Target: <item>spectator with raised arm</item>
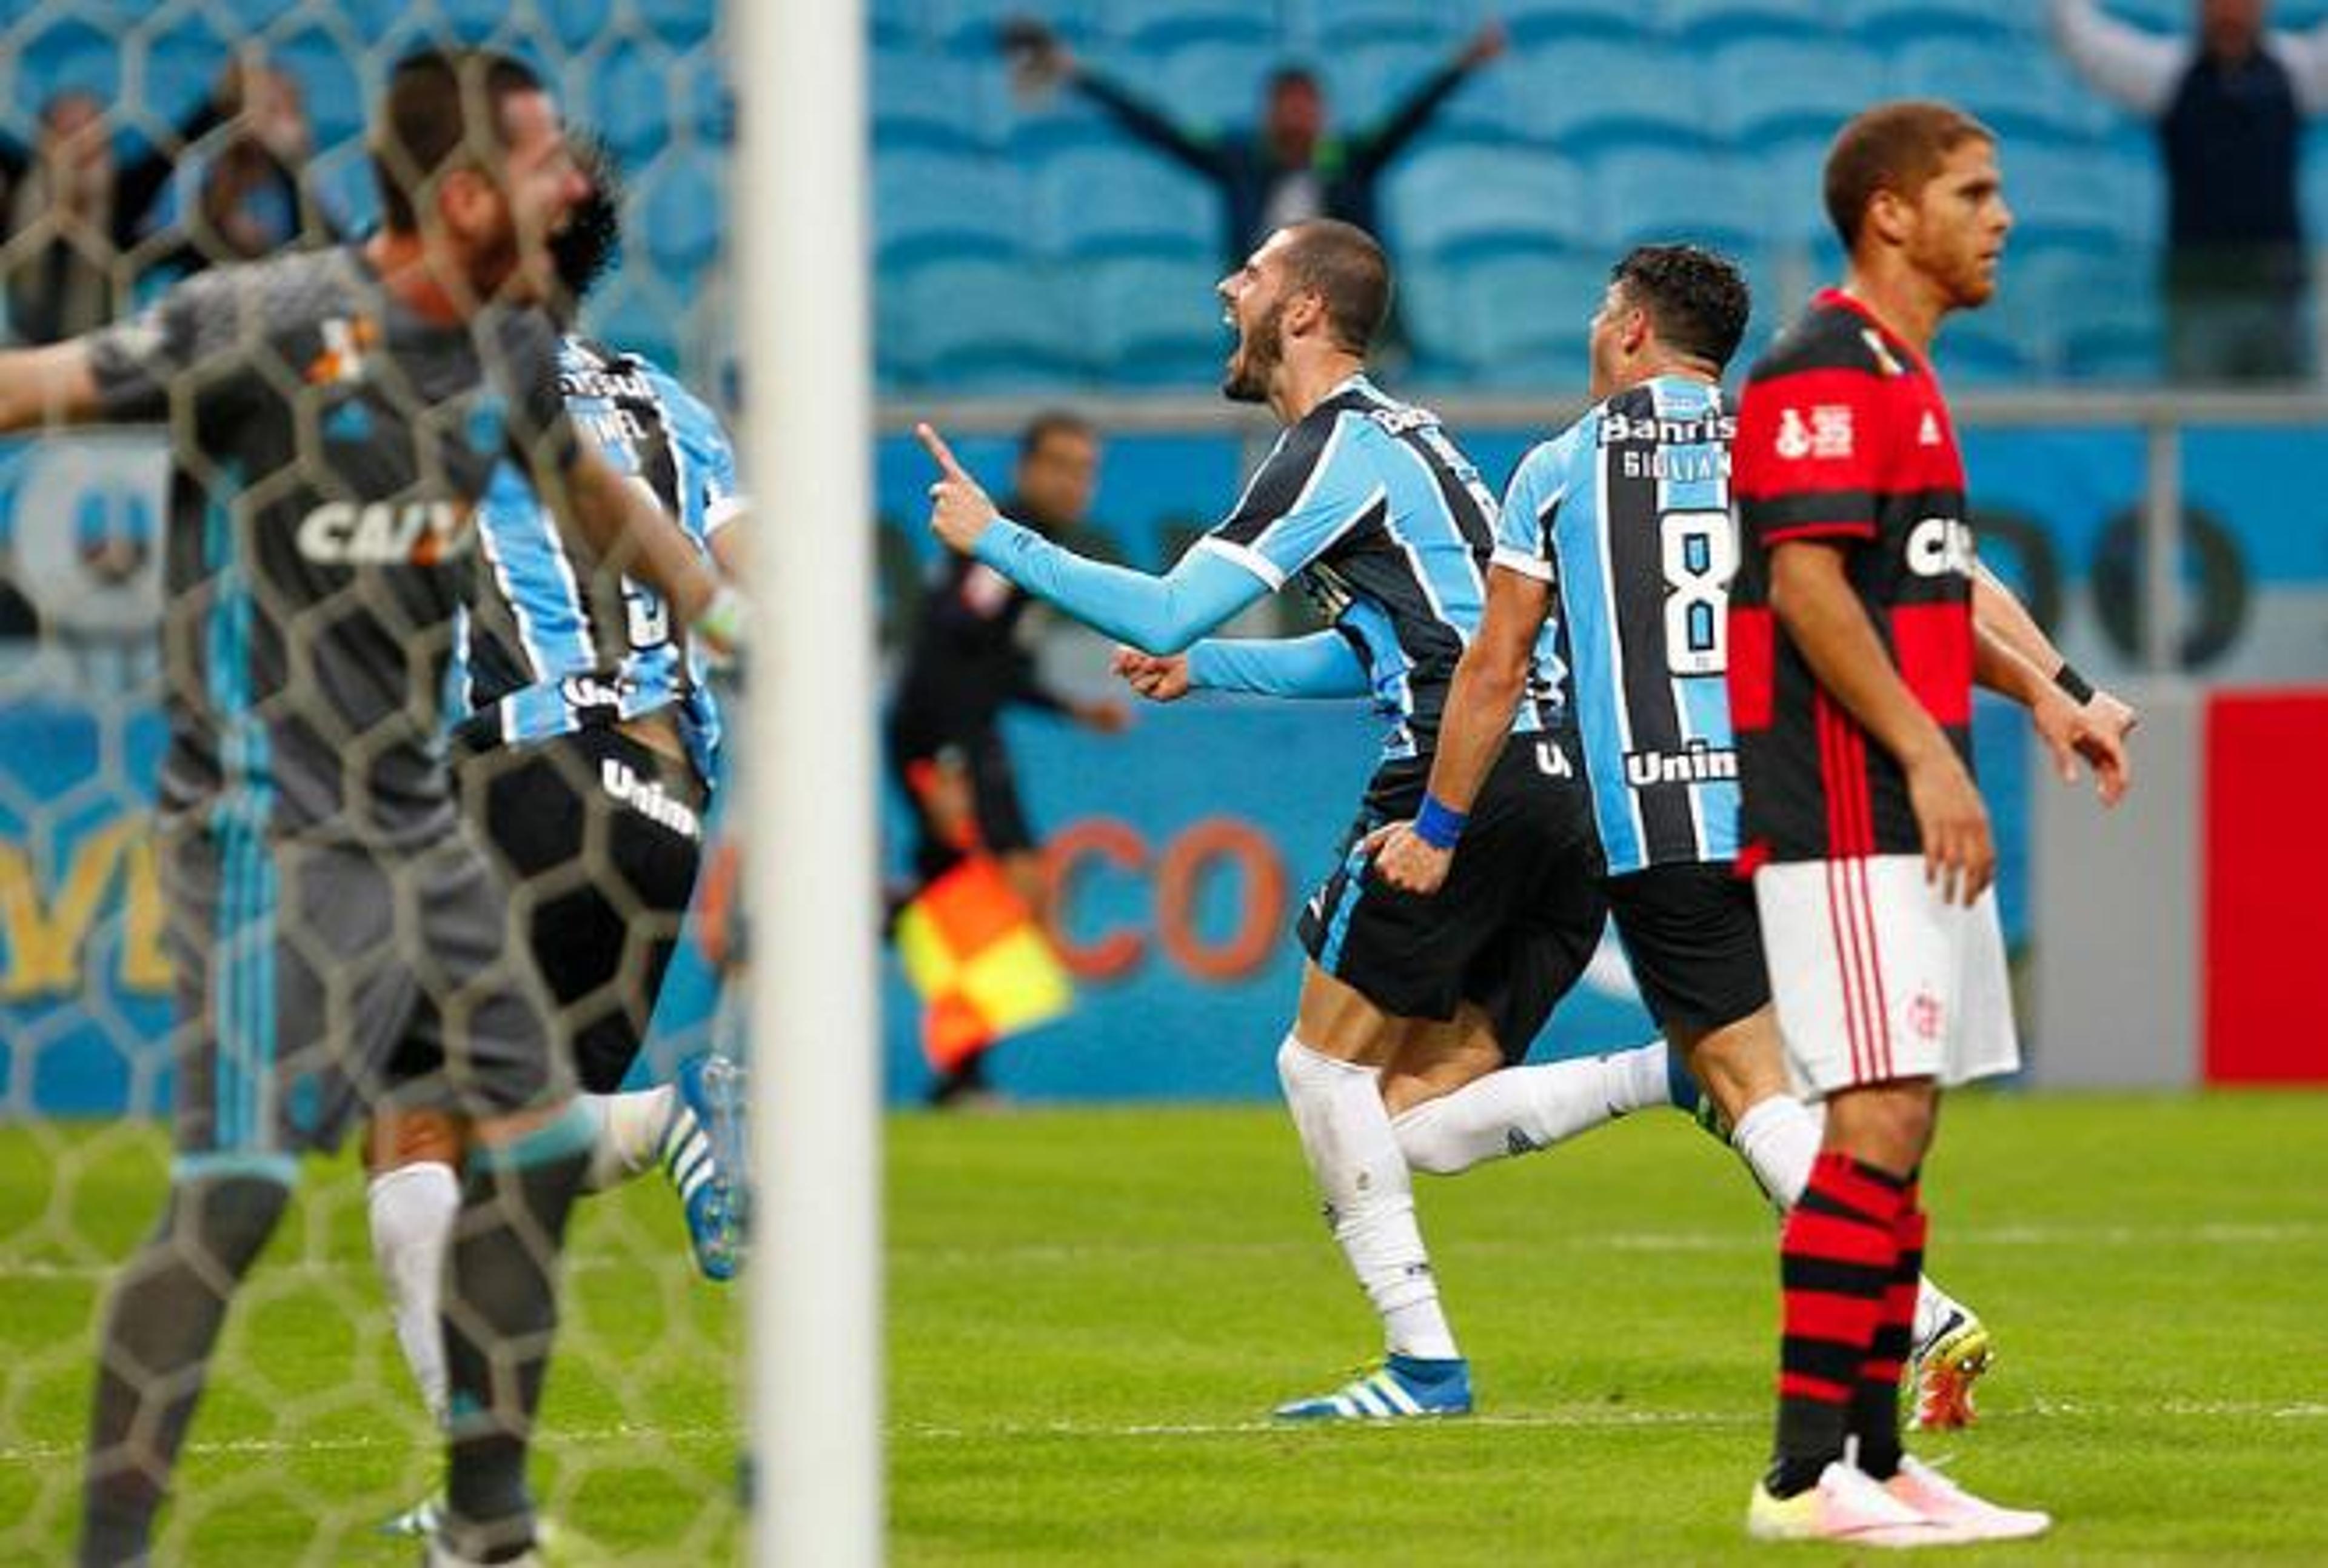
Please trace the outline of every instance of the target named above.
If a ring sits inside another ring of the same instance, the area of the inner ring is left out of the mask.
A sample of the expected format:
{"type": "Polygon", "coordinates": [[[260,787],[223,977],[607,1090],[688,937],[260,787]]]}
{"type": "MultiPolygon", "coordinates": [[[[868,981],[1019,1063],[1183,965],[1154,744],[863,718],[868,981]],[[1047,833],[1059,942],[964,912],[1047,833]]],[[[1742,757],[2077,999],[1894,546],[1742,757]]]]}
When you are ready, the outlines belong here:
{"type": "Polygon", "coordinates": [[[1473,35],[1452,60],[1417,86],[1378,127],[1346,136],[1334,134],[1321,82],[1310,70],[1289,63],[1268,77],[1259,125],[1222,135],[1193,127],[1075,56],[1053,31],[1037,20],[1019,18],[1004,24],[1002,42],[1021,88],[1039,89],[1061,82],[1098,106],[1131,135],[1185,165],[1217,186],[1224,202],[1223,252],[1233,268],[1279,228],[1325,216],[1375,230],[1375,187],[1385,168],[1431,121],[1469,74],[1503,53],[1507,41],[1500,23],[1490,21],[1473,35]]]}
{"type": "Polygon", "coordinates": [[[2178,380],[2287,380],[2309,375],[2312,359],[2305,315],[2308,265],[2297,182],[2304,120],[2328,108],[2328,26],[2297,33],[2267,27],[2267,0],[2195,0],[2193,28],[2182,36],[2165,36],[2112,18],[2093,0],[2051,0],[2052,32],[2068,59],[2103,97],[2155,123],[2167,186],[2169,221],[2164,278],[2169,318],[2168,368],[2178,380]]]}

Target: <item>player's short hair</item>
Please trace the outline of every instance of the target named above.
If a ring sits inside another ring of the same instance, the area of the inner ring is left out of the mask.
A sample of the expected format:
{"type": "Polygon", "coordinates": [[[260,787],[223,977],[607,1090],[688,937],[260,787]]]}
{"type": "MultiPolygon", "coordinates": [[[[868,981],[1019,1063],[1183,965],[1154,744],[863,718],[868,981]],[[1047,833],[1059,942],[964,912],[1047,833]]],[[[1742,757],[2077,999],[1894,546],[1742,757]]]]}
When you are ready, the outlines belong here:
{"type": "Polygon", "coordinates": [[[1979,120],[1951,105],[1935,100],[1902,100],[1879,105],[1861,113],[1845,126],[1829,150],[1824,171],[1824,200],[1831,222],[1847,252],[1856,248],[1867,209],[1880,190],[1911,200],[1938,174],[1943,162],[1964,142],[1976,139],[1995,144],[1996,134],[1979,120]]]}
{"type": "Polygon", "coordinates": [[[1267,96],[1272,99],[1289,89],[1306,89],[1315,91],[1322,91],[1322,85],[1316,72],[1309,67],[1301,65],[1285,65],[1274,69],[1268,77],[1266,86],[1267,96]]]}
{"type": "Polygon", "coordinates": [[[624,193],[623,175],[618,160],[605,142],[591,133],[573,137],[577,162],[592,186],[589,195],[574,208],[566,225],[549,239],[549,247],[559,280],[572,307],[578,308],[618,259],[622,238],[621,207],[624,193]]]}
{"type": "Polygon", "coordinates": [[[1362,228],[1336,219],[1312,219],[1288,226],[1283,263],[1292,288],[1317,292],[1323,302],[1338,346],[1352,353],[1364,355],[1383,326],[1390,306],[1392,285],[1388,260],[1380,244],[1362,228]]]}
{"type": "Polygon", "coordinates": [[[393,67],[373,132],[372,161],[381,199],[383,225],[391,231],[408,233],[418,229],[419,207],[436,181],[466,158],[474,160],[484,146],[507,146],[505,107],[511,98],[545,89],[535,70],[512,56],[487,49],[428,47],[406,55],[393,67]]]}
{"type": "Polygon", "coordinates": [[[1053,437],[1068,437],[1093,442],[1097,440],[1097,430],[1092,421],[1075,412],[1061,408],[1050,408],[1037,413],[1022,429],[1018,441],[1018,457],[1022,461],[1031,457],[1053,437]]]}
{"type": "Polygon", "coordinates": [[[1672,349],[1711,362],[1718,371],[1726,365],[1741,340],[1751,314],[1751,296],[1746,278],[1733,261],[1709,250],[1687,243],[1637,246],[1611,268],[1610,277],[1630,301],[1647,314],[1659,339],[1672,349]]]}

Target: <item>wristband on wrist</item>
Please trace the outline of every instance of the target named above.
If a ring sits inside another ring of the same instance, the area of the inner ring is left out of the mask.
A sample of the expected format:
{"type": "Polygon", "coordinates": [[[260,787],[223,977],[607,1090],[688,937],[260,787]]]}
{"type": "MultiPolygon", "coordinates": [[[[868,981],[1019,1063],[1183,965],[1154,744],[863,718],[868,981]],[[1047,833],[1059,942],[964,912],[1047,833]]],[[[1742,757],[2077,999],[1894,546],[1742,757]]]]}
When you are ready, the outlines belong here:
{"type": "Polygon", "coordinates": [[[1468,813],[1456,811],[1426,792],[1413,826],[1416,836],[1433,848],[1445,850],[1454,847],[1468,822],[1468,813]]]}
{"type": "Polygon", "coordinates": [[[2081,708],[2095,696],[2095,689],[2066,661],[2052,677],[2053,684],[2081,708]]]}

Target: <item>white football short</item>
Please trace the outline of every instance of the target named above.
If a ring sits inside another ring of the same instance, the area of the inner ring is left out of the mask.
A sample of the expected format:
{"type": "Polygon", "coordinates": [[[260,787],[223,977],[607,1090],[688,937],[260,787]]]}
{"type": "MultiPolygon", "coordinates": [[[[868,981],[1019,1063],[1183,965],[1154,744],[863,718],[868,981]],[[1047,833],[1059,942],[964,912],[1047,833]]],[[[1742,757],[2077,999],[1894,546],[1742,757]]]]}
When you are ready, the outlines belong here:
{"type": "Polygon", "coordinates": [[[2015,1071],[2021,1064],[2002,931],[1993,887],[1971,906],[1944,902],[1917,854],[1768,864],[1755,870],[1753,883],[1778,1017],[1796,1090],[1815,1099],[1842,1088],[1929,1075],[1945,1085],[2015,1071]]]}

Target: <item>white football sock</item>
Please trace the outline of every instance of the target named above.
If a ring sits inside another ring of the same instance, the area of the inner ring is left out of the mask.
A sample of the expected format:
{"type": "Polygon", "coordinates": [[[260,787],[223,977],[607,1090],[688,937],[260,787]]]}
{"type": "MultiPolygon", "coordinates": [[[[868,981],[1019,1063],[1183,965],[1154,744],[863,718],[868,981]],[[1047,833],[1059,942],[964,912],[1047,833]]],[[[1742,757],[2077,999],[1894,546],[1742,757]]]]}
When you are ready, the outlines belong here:
{"type": "Polygon", "coordinates": [[[598,1193],[629,1181],[652,1167],[657,1162],[662,1138],[671,1114],[675,1091],[666,1084],[650,1090],[624,1094],[580,1095],[579,1102],[597,1122],[597,1131],[582,1190],[598,1193]]]}
{"type": "Polygon", "coordinates": [[[1779,1092],[1751,1104],[1736,1122],[1730,1140],[1767,1196],[1782,1209],[1791,1207],[1806,1188],[1823,1138],[1823,1113],[1787,1094],[1779,1092]]]}
{"type": "Polygon", "coordinates": [[[1660,1038],[1641,1047],[1605,1056],[1505,1068],[1489,1074],[1450,1094],[1403,1112],[1393,1122],[1400,1146],[1413,1169],[1450,1176],[1488,1160],[1549,1147],[1636,1110],[1671,1103],[1667,1047],[1660,1038]]]}
{"type": "Polygon", "coordinates": [[[1337,1240],[1382,1320],[1389,1352],[1422,1358],[1450,1358],[1460,1355],[1443,1313],[1414,1213],[1410,1173],[1380,1095],[1377,1070],[1323,1056],[1288,1034],[1277,1056],[1281,1084],[1337,1240]]]}
{"type": "Polygon", "coordinates": [[[374,1257],[390,1302],[396,1334],[406,1361],[433,1419],[441,1424],[446,1415],[447,1379],[439,1304],[446,1247],[461,1200],[460,1183],[452,1166],[425,1161],[389,1170],[372,1178],[367,1187],[368,1212],[374,1257]]]}

